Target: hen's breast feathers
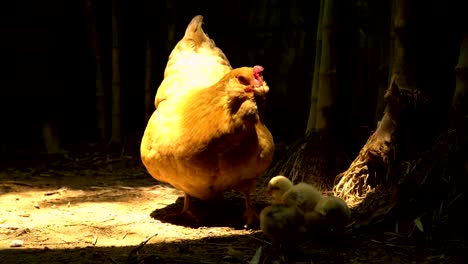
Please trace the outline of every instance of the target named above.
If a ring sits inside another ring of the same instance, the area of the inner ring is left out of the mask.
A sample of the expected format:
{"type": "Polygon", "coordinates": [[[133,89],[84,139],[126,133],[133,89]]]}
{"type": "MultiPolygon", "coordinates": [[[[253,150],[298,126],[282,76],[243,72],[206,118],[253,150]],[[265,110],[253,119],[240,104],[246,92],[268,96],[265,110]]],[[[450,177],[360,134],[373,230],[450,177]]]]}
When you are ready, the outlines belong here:
{"type": "MultiPolygon", "coordinates": [[[[206,88],[193,89],[170,98],[162,103],[155,113],[157,120],[153,123],[159,128],[158,137],[161,137],[160,144],[166,143],[168,148],[174,148],[174,144],[178,144],[176,156],[183,155],[190,156],[200,152],[209,147],[217,153],[223,153],[238,145],[248,137],[257,137],[256,130],[264,128],[263,124],[256,126],[260,119],[256,99],[252,92],[247,93],[237,82],[236,75],[240,72],[251,72],[251,68],[245,67],[233,70],[214,85],[206,88]]],[[[268,89],[265,82],[264,87],[268,89]]]]}
{"type": "Polygon", "coordinates": [[[214,41],[205,34],[202,28],[203,20],[203,16],[196,16],[192,20],[187,28],[184,36],[178,43],[171,53],[164,73],[164,79],[157,91],[155,102],[156,109],[160,102],[172,96],[176,96],[189,90],[206,87],[213,85],[231,70],[232,68],[227,58],[221,49],[216,46],[214,41]]]}

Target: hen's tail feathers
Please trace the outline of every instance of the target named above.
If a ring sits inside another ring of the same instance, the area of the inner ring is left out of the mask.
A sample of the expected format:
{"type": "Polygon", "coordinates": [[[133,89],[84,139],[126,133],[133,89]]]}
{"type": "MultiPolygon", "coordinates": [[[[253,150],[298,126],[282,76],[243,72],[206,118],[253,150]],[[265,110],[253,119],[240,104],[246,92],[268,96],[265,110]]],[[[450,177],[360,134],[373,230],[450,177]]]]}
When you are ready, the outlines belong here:
{"type": "MultiPolygon", "coordinates": [[[[181,77],[194,76],[199,75],[195,78],[209,80],[219,78],[218,80],[228,72],[232,68],[228,60],[222,50],[217,47],[215,43],[202,29],[203,21],[203,15],[196,15],[191,21],[187,27],[184,36],[177,44],[169,56],[169,59],[164,74],[164,78],[168,77],[171,74],[180,74],[177,78],[181,77]]],[[[158,95],[160,90],[170,89],[161,87],[158,90],[158,95]]]]}
{"type": "Polygon", "coordinates": [[[207,42],[212,45],[213,45],[212,41],[205,33],[202,28],[203,22],[203,16],[201,15],[196,15],[191,21],[187,27],[184,37],[184,39],[189,40],[193,46],[194,50],[195,49],[199,47],[204,43],[207,42]]]}

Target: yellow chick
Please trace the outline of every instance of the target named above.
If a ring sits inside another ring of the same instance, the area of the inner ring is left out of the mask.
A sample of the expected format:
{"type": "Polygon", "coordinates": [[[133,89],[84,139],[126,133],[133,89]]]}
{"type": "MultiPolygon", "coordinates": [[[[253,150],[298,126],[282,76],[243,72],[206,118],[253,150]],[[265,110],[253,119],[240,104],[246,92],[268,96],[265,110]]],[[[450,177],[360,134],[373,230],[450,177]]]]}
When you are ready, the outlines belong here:
{"type": "Polygon", "coordinates": [[[336,231],[340,232],[344,230],[349,221],[351,216],[351,212],[348,206],[345,201],[338,197],[332,196],[325,196],[317,204],[314,212],[305,215],[305,222],[308,226],[312,224],[318,224],[329,231],[336,231]]]}
{"type": "Polygon", "coordinates": [[[266,189],[267,194],[269,194],[272,198],[272,203],[283,203],[282,198],[285,192],[289,190],[293,185],[293,184],[287,177],[280,175],[273,177],[269,182],[266,189]]]}
{"type": "Polygon", "coordinates": [[[282,204],[275,204],[265,207],[260,214],[260,227],[263,233],[272,240],[277,243],[293,243],[297,242],[301,234],[305,232],[305,228],[303,224],[304,218],[302,212],[295,207],[282,204]]]}
{"type": "Polygon", "coordinates": [[[309,184],[302,182],[294,185],[287,177],[280,175],[272,178],[269,182],[266,190],[268,194],[272,196],[272,204],[280,203],[285,204],[291,206],[297,206],[303,212],[313,211],[315,208],[318,202],[322,197],[321,193],[313,186],[309,184]]]}

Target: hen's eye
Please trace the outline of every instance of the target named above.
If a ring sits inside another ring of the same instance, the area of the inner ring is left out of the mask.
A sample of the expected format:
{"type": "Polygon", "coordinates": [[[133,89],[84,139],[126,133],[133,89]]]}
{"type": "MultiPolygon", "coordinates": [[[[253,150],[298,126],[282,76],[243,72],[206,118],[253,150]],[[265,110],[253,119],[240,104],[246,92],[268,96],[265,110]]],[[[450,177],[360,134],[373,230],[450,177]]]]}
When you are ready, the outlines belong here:
{"type": "Polygon", "coordinates": [[[248,80],[243,76],[239,76],[237,77],[239,82],[243,85],[248,85],[250,84],[248,80]]]}

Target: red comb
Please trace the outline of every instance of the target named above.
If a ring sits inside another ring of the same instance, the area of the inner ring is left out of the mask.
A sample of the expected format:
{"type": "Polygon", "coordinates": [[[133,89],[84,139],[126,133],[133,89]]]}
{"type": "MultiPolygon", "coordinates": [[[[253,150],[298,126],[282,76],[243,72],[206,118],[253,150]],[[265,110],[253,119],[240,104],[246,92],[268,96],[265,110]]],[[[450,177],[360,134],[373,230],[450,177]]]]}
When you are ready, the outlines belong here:
{"type": "Polygon", "coordinates": [[[254,74],[260,73],[265,69],[261,66],[256,65],[256,66],[253,67],[253,70],[254,74]]]}
{"type": "Polygon", "coordinates": [[[262,66],[258,66],[258,65],[253,67],[253,74],[255,78],[256,86],[261,86],[263,85],[263,81],[262,72],[264,69],[262,66]]]}

